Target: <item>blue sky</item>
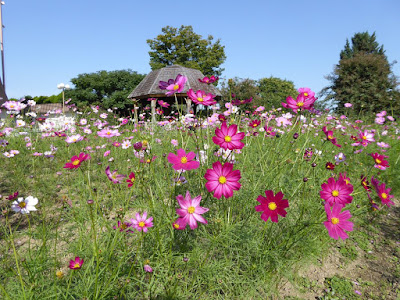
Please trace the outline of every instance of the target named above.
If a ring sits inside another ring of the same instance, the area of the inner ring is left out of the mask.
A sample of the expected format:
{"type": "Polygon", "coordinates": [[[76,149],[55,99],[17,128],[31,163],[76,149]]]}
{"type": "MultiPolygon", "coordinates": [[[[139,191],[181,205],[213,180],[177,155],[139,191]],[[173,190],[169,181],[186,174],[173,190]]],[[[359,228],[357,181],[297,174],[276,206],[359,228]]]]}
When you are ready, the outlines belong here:
{"type": "MultiPolygon", "coordinates": [[[[309,87],[318,92],[329,83],[323,77],[332,72],[347,38],[351,38],[356,32],[376,32],[378,42],[384,45],[389,61],[400,60],[400,40],[397,35],[400,28],[400,1],[396,0],[274,1],[234,1],[187,1],[87,0],[4,0],[3,13],[6,84],[6,91],[9,98],[30,95],[34,96],[58,94],[57,84],[61,82],[67,83],[79,74],[107,70],[131,69],[140,73],[150,72],[147,39],[155,38],[164,26],[192,25],[195,32],[203,36],[213,35],[215,39],[220,39],[227,56],[223,78],[238,77],[256,79],[273,76],[293,81],[296,87],[309,87]]],[[[400,63],[392,67],[395,74],[400,76],[400,63]]]]}

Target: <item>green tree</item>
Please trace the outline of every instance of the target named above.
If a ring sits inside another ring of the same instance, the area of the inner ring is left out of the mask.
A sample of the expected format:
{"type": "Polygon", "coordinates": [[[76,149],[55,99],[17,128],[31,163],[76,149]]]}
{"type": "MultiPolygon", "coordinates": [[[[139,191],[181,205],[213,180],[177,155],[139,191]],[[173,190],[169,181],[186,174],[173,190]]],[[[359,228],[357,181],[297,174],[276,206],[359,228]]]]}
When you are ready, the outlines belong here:
{"type": "Polygon", "coordinates": [[[292,96],[293,98],[297,97],[298,93],[292,81],[285,80],[271,76],[271,77],[267,78],[263,78],[258,81],[259,92],[260,94],[260,99],[256,105],[262,105],[268,108],[272,108],[272,107],[276,108],[281,107],[281,103],[285,101],[288,96],[292,96]]]}
{"type": "Polygon", "coordinates": [[[150,58],[150,65],[152,69],[159,69],[166,66],[176,64],[183,66],[200,70],[203,74],[208,76],[215,75],[220,76],[223,70],[220,66],[226,59],[224,48],[220,43],[219,39],[213,44],[213,36],[209,35],[207,39],[203,39],[201,35],[194,33],[192,26],[182,26],[179,29],[168,26],[162,28],[162,34],[158,35],[155,39],[148,39],[147,42],[151,49],[149,52],[150,58]]]}
{"type": "Polygon", "coordinates": [[[75,87],[71,90],[65,91],[65,98],[72,98],[72,103],[75,103],[79,107],[84,107],[90,105],[99,105],[105,108],[112,108],[116,107],[120,110],[124,110],[132,106],[132,101],[126,97],[143,79],[145,75],[143,75],[131,70],[118,70],[116,71],[100,71],[93,73],[88,73],[80,74],[71,80],[75,87]]]}
{"type": "Polygon", "coordinates": [[[391,66],[388,61],[382,46],[376,41],[375,33],[371,35],[367,32],[356,33],[351,40],[351,46],[347,39],[344,49],[340,54],[340,61],[335,67],[333,73],[326,77],[331,83],[331,85],[323,89],[320,94],[326,96],[324,101],[336,105],[336,111],[340,113],[344,111],[344,104],[348,102],[353,104],[353,107],[356,113],[361,111],[366,112],[377,112],[381,110],[386,110],[396,112],[400,112],[400,94],[397,88],[398,84],[394,75],[391,70],[391,66]]]}

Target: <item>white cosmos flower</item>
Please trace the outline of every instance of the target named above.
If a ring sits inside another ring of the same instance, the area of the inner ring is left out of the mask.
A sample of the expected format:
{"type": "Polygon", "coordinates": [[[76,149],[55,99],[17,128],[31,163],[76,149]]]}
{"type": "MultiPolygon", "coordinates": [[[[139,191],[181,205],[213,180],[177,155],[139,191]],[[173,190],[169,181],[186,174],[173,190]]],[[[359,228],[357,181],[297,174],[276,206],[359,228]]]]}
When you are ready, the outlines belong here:
{"type": "Polygon", "coordinates": [[[28,196],[25,200],[23,197],[19,197],[18,200],[17,200],[13,202],[11,207],[13,211],[22,213],[23,214],[27,214],[31,211],[36,211],[35,205],[39,204],[38,203],[38,199],[32,196],[28,196]]]}

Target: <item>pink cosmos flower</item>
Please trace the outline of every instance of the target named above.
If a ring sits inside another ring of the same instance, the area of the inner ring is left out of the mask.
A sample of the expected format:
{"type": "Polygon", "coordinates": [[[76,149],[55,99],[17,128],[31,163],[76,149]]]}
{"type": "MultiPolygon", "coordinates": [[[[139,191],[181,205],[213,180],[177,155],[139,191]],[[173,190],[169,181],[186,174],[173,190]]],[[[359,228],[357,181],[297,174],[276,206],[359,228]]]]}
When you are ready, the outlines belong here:
{"type": "Polygon", "coordinates": [[[259,212],[262,210],[261,219],[267,222],[270,217],[272,222],[278,222],[278,215],[285,217],[287,213],[285,209],[289,207],[288,201],[287,199],[283,199],[284,195],[280,190],[275,196],[272,190],[266,190],[265,193],[266,197],[259,195],[256,200],[261,204],[257,206],[256,205],[255,210],[259,212]]]}
{"type": "Polygon", "coordinates": [[[77,256],[76,258],[75,256],[75,260],[70,260],[69,264],[69,268],[74,270],[78,269],[82,269],[81,268],[84,262],[84,260],[77,256]]]}
{"type": "Polygon", "coordinates": [[[306,88],[299,88],[298,91],[299,93],[305,95],[303,96],[307,98],[311,98],[315,97],[315,92],[313,92],[310,88],[304,87],[306,88]]]}
{"type": "Polygon", "coordinates": [[[385,183],[378,184],[380,183],[378,182],[375,187],[378,195],[382,202],[382,204],[387,205],[389,208],[391,205],[395,205],[396,204],[392,201],[390,199],[394,197],[394,195],[390,195],[391,188],[386,188],[386,187],[385,183]]]}
{"type": "Polygon", "coordinates": [[[254,128],[258,127],[261,123],[261,121],[257,120],[253,120],[249,122],[248,125],[249,127],[254,128]]]}
{"type": "Polygon", "coordinates": [[[367,130],[363,131],[360,131],[358,137],[361,140],[357,140],[357,142],[352,144],[352,146],[356,146],[361,145],[365,147],[370,143],[375,142],[374,135],[374,133],[367,130]]]}
{"type": "Polygon", "coordinates": [[[120,174],[119,175],[115,169],[112,173],[110,170],[110,166],[107,166],[106,170],[105,168],[105,172],[109,180],[113,182],[114,184],[118,184],[122,183],[122,180],[127,176],[120,174]]]}
{"type": "Polygon", "coordinates": [[[330,237],[337,240],[339,238],[344,240],[348,238],[346,231],[353,231],[353,223],[347,220],[352,217],[349,210],[341,212],[343,206],[339,204],[335,204],[332,208],[332,211],[328,203],[325,206],[325,210],[327,215],[327,219],[324,223],[330,237]]]}
{"type": "Polygon", "coordinates": [[[146,264],[143,268],[145,272],[152,273],[153,271],[152,267],[150,265],[146,264]]]}
{"type": "Polygon", "coordinates": [[[179,143],[178,142],[176,139],[172,139],[171,142],[172,145],[176,147],[177,147],[179,143]]]}
{"type": "Polygon", "coordinates": [[[268,127],[266,124],[264,127],[265,132],[267,136],[276,136],[276,132],[275,132],[273,127],[268,127]]]}
{"type": "Polygon", "coordinates": [[[226,163],[222,166],[221,162],[218,161],[212,164],[213,169],[207,169],[204,177],[207,181],[205,186],[209,192],[214,191],[214,198],[220,199],[222,195],[226,198],[233,197],[233,190],[239,190],[242,185],[238,182],[241,177],[240,170],[233,170],[233,163],[226,163]]]}
{"type": "Polygon", "coordinates": [[[296,100],[295,100],[290,96],[286,98],[286,103],[283,102],[281,103],[283,107],[294,110],[292,111],[296,113],[297,113],[298,110],[310,110],[313,106],[316,99],[315,97],[306,97],[303,92],[297,96],[296,100]]]}
{"type": "Polygon", "coordinates": [[[80,156],[72,156],[71,161],[66,163],[64,167],[64,168],[69,169],[76,169],[80,167],[81,163],[90,159],[91,159],[91,156],[82,152],[78,155],[80,156]]]}
{"type": "Polygon", "coordinates": [[[390,145],[386,143],[382,142],[378,142],[377,145],[382,148],[390,148],[390,145]]]}
{"type": "Polygon", "coordinates": [[[200,165],[201,164],[197,161],[193,160],[196,156],[195,152],[190,152],[186,154],[185,150],[181,148],[177,150],[177,156],[173,153],[169,153],[168,157],[167,158],[170,163],[174,165],[172,166],[174,170],[188,170],[197,169],[200,165]]]}
{"type": "Polygon", "coordinates": [[[15,111],[19,111],[25,109],[27,105],[24,104],[20,102],[16,101],[7,101],[1,105],[8,109],[6,110],[15,111]]]}
{"type": "Polygon", "coordinates": [[[119,134],[118,129],[112,130],[108,128],[105,128],[97,132],[97,135],[100,137],[110,138],[116,136],[120,136],[120,132],[119,134]]]}
{"type": "Polygon", "coordinates": [[[128,222],[124,222],[118,221],[117,226],[113,226],[113,229],[117,229],[121,232],[131,233],[132,231],[133,230],[128,229],[132,227],[132,223],[128,222]]]}
{"type": "Polygon", "coordinates": [[[208,92],[207,95],[204,91],[200,90],[199,90],[195,93],[192,89],[188,89],[190,90],[187,93],[188,97],[196,104],[200,104],[206,106],[208,106],[213,105],[217,103],[214,98],[216,96],[208,92]]]}
{"type": "Polygon", "coordinates": [[[349,195],[353,192],[353,185],[349,183],[347,184],[342,175],[337,181],[332,177],[328,179],[328,182],[321,185],[322,191],[320,191],[320,197],[324,200],[331,206],[337,203],[344,206],[348,203],[352,203],[353,197],[349,195]]]}
{"type": "Polygon", "coordinates": [[[184,76],[180,74],[178,74],[175,80],[171,79],[168,80],[168,82],[162,81],[159,82],[159,88],[163,90],[169,90],[166,93],[167,96],[172,96],[173,94],[182,92],[184,88],[187,78],[184,76]]]}
{"type": "Polygon", "coordinates": [[[147,219],[147,212],[145,211],[141,217],[139,213],[136,213],[136,219],[131,219],[132,226],[139,231],[147,232],[148,230],[148,228],[150,228],[154,226],[152,220],[153,222],[153,217],[151,217],[147,219]]]}
{"type": "Polygon", "coordinates": [[[337,144],[337,142],[336,138],[333,137],[333,131],[331,130],[328,131],[326,126],[324,126],[323,129],[322,129],[325,134],[327,138],[327,140],[328,140],[334,145],[338,147],[342,147],[341,145],[337,144]]]}
{"type": "Polygon", "coordinates": [[[218,81],[219,77],[215,77],[213,74],[210,78],[206,77],[202,78],[204,79],[199,79],[198,78],[199,82],[209,84],[211,84],[217,81],[218,81]]]}
{"type": "Polygon", "coordinates": [[[226,122],[222,122],[221,128],[216,128],[215,131],[215,135],[212,139],[215,144],[226,150],[227,149],[232,150],[237,149],[241,149],[244,147],[244,143],[241,142],[245,135],[244,131],[239,133],[237,131],[237,125],[235,124],[230,125],[228,129],[226,122]]]}
{"type": "Polygon", "coordinates": [[[382,170],[387,170],[385,169],[389,167],[388,161],[384,159],[389,157],[388,156],[382,155],[378,153],[373,153],[369,154],[374,160],[376,164],[375,163],[374,167],[379,169],[382,170]]]}
{"type": "Polygon", "coordinates": [[[162,100],[159,100],[158,103],[161,107],[167,108],[171,105],[166,102],[162,100]]]}
{"type": "Polygon", "coordinates": [[[188,223],[192,230],[198,228],[197,221],[204,224],[207,224],[207,220],[201,215],[207,212],[209,209],[200,206],[200,202],[202,198],[200,195],[192,199],[189,191],[187,191],[185,197],[179,194],[176,198],[181,208],[176,209],[176,213],[180,216],[178,220],[174,223],[179,226],[174,225],[175,229],[181,230],[185,229],[188,223]]]}
{"type": "Polygon", "coordinates": [[[126,180],[127,184],[128,182],[128,187],[132,187],[134,183],[135,179],[135,173],[133,172],[132,171],[129,175],[129,179],[126,180]]]}
{"type": "Polygon", "coordinates": [[[350,103],[346,103],[343,105],[347,108],[353,107],[352,106],[352,104],[350,103]]]}
{"type": "Polygon", "coordinates": [[[379,117],[375,118],[375,123],[379,125],[383,125],[385,122],[385,118],[383,117],[379,117]]]}

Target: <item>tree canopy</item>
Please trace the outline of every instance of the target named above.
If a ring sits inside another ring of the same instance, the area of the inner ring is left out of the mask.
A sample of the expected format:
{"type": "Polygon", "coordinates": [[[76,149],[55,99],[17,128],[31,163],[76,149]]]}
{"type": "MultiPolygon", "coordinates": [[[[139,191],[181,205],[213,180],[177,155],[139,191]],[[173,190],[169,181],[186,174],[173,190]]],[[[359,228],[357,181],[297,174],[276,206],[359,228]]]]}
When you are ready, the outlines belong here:
{"type": "Polygon", "coordinates": [[[146,76],[135,71],[129,70],[104,71],[100,71],[92,73],[88,73],[80,74],[71,80],[75,87],[71,90],[65,91],[65,96],[72,99],[72,102],[81,107],[91,105],[100,105],[105,108],[113,108],[115,107],[122,110],[132,106],[132,101],[126,97],[142,80],[146,76]]]}
{"type": "Polygon", "coordinates": [[[325,102],[330,101],[337,105],[337,112],[344,112],[344,104],[348,102],[353,104],[353,108],[357,114],[359,111],[370,112],[376,112],[384,110],[400,112],[400,94],[397,88],[398,84],[394,75],[391,70],[391,65],[390,65],[383,49],[383,45],[380,46],[376,39],[375,33],[371,35],[367,32],[356,33],[351,40],[351,45],[347,39],[344,49],[340,53],[340,61],[335,67],[333,73],[325,77],[332,83],[321,91],[321,95],[326,95],[325,102]]]}
{"type": "Polygon", "coordinates": [[[168,26],[162,28],[162,33],[153,39],[148,39],[147,42],[151,49],[149,52],[150,58],[150,65],[152,70],[175,64],[200,70],[205,75],[213,75],[220,76],[223,70],[220,66],[226,59],[224,48],[220,43],[220,38],[213,43],[213,36],[209,35],[207,39],[203,39],[201,35],[196,34],[193,30],[192,26],[182,26],[179,29],[168,26]]]}

